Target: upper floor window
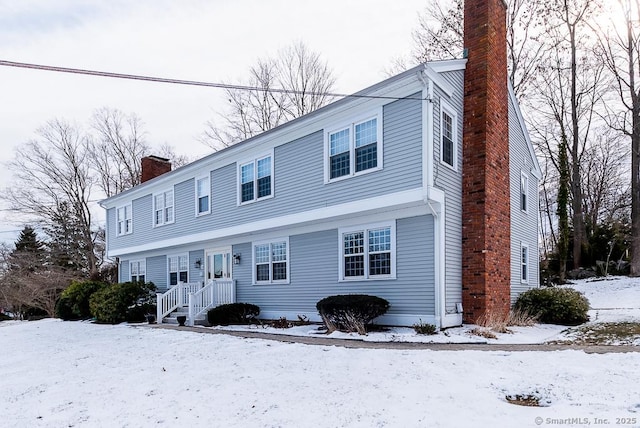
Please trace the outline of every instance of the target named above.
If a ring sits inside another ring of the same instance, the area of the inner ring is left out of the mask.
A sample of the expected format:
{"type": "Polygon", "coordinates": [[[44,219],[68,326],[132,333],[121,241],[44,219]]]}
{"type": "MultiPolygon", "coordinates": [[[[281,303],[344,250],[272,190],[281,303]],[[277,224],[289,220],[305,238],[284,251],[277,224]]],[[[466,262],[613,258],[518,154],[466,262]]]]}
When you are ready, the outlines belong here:
{"type": "Polygon", "coordinates": [[[188,283],[188,255],[182,255],[170,256],[167,258],[168,264],[169,286],[173,286],[178,284],[178,282],[188,283]]]}
{"type": "Polygon", "coordinates": [[[361,121],[355,121],[343,127],[327,132],[325,136],[328,156],[325,167],[326,182],[380,169],[382,165],[382,124],[379,114],[361,121]]]}
{"type": "Polygon", "coordinates": [[[117,208],[117,228],[116,232],[117,236],[119,236],[132,233],[132,207],[130,204],[117,208]]]}
{"type": "Polygon", "coordinates": [[[239,165],[239,202],[240,204],[254,201],[273,196],[273,181],[272,177],[273,163],[273,157],[271,154],[239,165]]]}
{"type": "Polygon", "coordinates": [[[289,283],[289,245],[288,238],[272,240],[268,242],[254,243],[253,248],[253,253],[254,283],[258,284],[263,283],[289,283]]]}
{"type": "Polygon", "coordinates": [[[527,212],[528,200],[527,201],[528,193],[528,176],[523,172],[521,173],[520,188],[520,207],[522,211],[527,212]]]}
{"type": "Polygon", "coordinates": [[[457,154],[456,133],[456,116],[451,108],[450,108],[442,101],[441,114],[441,162],[455,169],[456,167],[457,154]]]}
{"type": "Polygon", "coordinates": [[[130,261],[130,282],[145,282],[146,272],[146,262],[147,261],[143,260],[130,261]]]}
{"type": "Polygon", "coordinates": [[[386,279],[395,277],[395,225],[390,224],[372,225],[354,228],[339,229],[340,249],[340,280],[386,279]]]}
{"type": "Polygon", "coordinates": [[[174,221],[174,191],[173,189],[154,195],[154,226],[158,226],[175,222],[174,221]]]}
{"type": "Polygon", "coordinates": [[[195,182],[196,204],[196,215],[201,215],[210,213],[210,195],[211,191],[210,180],[210,176],[198,178],[195,182]]]}
{"type": "Polygon", "coordinates": [[[526,244],[522,244],[521,247],[521,282],[523,283],[527,283],[529,278],[528,273],[528,247],[526,244]]]}

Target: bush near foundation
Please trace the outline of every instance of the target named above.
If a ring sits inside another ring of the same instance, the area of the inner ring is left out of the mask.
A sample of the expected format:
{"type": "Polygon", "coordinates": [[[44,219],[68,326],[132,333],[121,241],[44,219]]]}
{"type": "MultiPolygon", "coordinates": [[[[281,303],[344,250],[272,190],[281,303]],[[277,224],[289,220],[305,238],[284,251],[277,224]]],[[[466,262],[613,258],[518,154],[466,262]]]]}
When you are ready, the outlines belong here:
{"type": "Polygon", "coordinates": [[[207,314],[207,319],[209,324],[212,325],[249,324],[256,319],[260,312],[259,306],[247,303],[232,303],[218,306],[209,310],[207,314]]]}
{"type": "Polygon", "coordinates": [[[115,324],[126,321],[131,322],[141,322],[145,320],[146,313],[151,313],[155,314],[156,309],[154,301],[155,297],[154,293],[156,289],[154,283],[132,282],[127,282],[110,285],[94,293],[90,298],[90,307],[91,313],[98,323],[115,324]]]}
{"type": "Polygon", "coordinates": [[[570,288],[558,287],[543,287],[529,290],[519,296],[513,309],[525,312],[537,318],[539,322],[543,323],[565,325],[579,325],[589,320],[587,313],[589,309],[589,302],[583,294],[570,288]]]}
{"type": "Polygon", "coordinates": [[[92,318],[89,301],[92,294],[108,286],[108,284],[97,281],[83,281],[81,282],[75,281],[61,293],[61,295],[55,307],[55,313],[56,317],[66,320],[79,320],[92,318]]]}
{"type": "Polygon", "coordinates": [[[347,332],[356,332],[362,335],[366,334],[366,326],[375,318],[386,313],[390,305],[388,301],[380,297],[360,294],[352,294],[348,295],[336,295],[327,297],[317,302],[316,307],[323,320],[325,325],[330,333],[336,330],[347,332]]]}

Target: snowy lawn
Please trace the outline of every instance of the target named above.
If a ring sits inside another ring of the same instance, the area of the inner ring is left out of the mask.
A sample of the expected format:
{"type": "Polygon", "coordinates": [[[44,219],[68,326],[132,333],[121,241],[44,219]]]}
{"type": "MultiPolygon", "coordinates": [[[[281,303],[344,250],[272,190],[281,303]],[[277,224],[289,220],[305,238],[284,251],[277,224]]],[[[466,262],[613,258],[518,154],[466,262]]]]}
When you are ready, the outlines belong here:
{"type": "MultiPolygon", "coordinates": [[[[146,427],[150,426],[195,427],[528,427],[555,425],[583,426],[600,424],[640,426],[640,353],[587,354],[581,351],[525,352],[352,349],[330,346],[316,346],[125,325],[110,326],[79,322],[46,320],[31,322],[0,321],[0,422],[6,427],[146,427]],[[532,396],[544,407],[524,407],[508,403],[507,397],[532,396]]],[[[640,281],[618,278],[610,281],[578,282],[572,287],[584,292],[591,302],[591,326],[640,321],[640,281]]],[[[368,335],[365,340],[460,342],[485,341],[468,333],[470,325],[433,336],[418,336],[410,329],[396,329],[368,335]]],[[[560,333],[565,327],[539,326],[516,328],[489,343],[539,343],[554,337],[575,340],[576,330],[560,333]]],[[[279,331],[286,334],[317,335],[315,327],[305,326],[279,331]]],[[[360,338],[336,333],[330,337],[360,338]]]]}
{"type": "Polygon", "coordinates": [[[595,355],[577,351],[527,352],[346,349],[340,347],[303,345],[124,325],[111,326],[53,320],[0,323],[0,375],[2,390],[0,405],[3,426],[42,427],[146,427],[150,426],[193,427],[461,427],[465,426],[520,427],[536,426],[537,416],[546,424],[568,418],[606,418],[614,424],[617,418],[628,418],[636,425],[640,424],[640,397],[637,390],[640,377],[640,355],[636,353],[595,355]],[[523,407],[507,403],[506,395],[535,395],[547,407],[523,407]]]}

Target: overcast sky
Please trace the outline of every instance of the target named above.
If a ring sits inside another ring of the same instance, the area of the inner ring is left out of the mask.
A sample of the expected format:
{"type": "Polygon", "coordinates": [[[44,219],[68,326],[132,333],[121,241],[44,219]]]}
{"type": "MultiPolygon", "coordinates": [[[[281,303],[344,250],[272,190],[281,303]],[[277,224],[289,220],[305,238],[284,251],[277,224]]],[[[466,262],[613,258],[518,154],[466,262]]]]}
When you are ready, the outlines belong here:
{"type": "MultiPolygon", "coordinates": [[[[135,1],[31,0],[0,0],[0,56],[2,60],[210,82],[238,82],[244,79],[250,66],[260,57],[275,56],[280,49],[301,40],[328,61],[337,78],[336,91],[343,93],[355,92],[385,78],[384,70],[395,57],[408,54],[412,46],[411,32],[417,25],[417,15],[425,8],[426,0],[326,0],[319,2],[284,0],[139,0],[135,1]]],[[[195,139],[204,129],[204,123],[224,109],[223,92],[217,89],[120,80],[4,67],[0,67],[0,163],[12,159],[14,147],[34,137],[34,131],[51,119],[60,117],[84,127],[95,109],[105,106],[136,114],[144,121],[149,141],[155,145],[170,143],[180,153],[201,156],[210,151],[195,139]]],[[[20,226],[0,210],[0,241],[14,241],[20,226]]],[[[5,167],[0,169],[0,188],[4,188],[10,179],[5,167]]]]}

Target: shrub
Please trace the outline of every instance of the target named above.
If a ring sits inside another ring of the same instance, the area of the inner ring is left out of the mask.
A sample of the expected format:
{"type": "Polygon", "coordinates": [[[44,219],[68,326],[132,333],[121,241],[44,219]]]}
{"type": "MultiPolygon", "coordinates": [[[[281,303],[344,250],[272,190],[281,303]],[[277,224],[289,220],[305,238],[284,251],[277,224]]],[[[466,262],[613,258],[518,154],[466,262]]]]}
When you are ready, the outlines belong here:
{"type": "Polygon", "coordinates": [[[55,311],[56,317],[66,320],[77,320],[90,318],[91,316],[89,301],[92,294],[106,287],[106,283],[95,281],[90,281],[78,282],[74,281],[62,293],[56,305],[55,311]]]}
{"type": "Polygon", "coordinates": [[[589,308],[589,301],[579,292],[570,288],[548,287],[528,290],[520,295],[516,302],[514,308],[536,317],[542,323],[566,325],[578,325],[589,320],[587,313],[589,308]]]}
{"type": "Polygon", "coordinates": [[[249,324],[259,315],[260,311],[259,306],[247,303],[232,303],[218,306],[209,310],[207,314],[207,318],[210,325],[248,324],[249,324]]]}
{"type": "Polygon", "coordinates": [[[432,324],[425,323],[420,320],[420,321],[412,326],[415,331],[417,334],[426,335],[432,335],[436,334],[436,326],[432,324]]]}
{"type": "Polygon", "coordinates": [[[98,323],[116,324],[124,321],[135,322],[139,322],[144,321],[144,315],[148,312],[155,313],[155,305],[153,301],[156,297],[152,294],[156,288],[153,283],[131,282],[110,285],[94,293],[90,298],[90,307],[91,313],[95,318],[98,323]]]}
{"type": "Polygon", "coordinates": [[[388,301],[382,298],[375,296],[356,294],[349,295],[337,295],[327,297],[317,302],[316,307],[325,324],[329,333],[338,330],[348,332],[357,332],[362,335],[366,334],[366,325],[370,323],[375,318],[386,313],[390,305],[388,301]]]}

